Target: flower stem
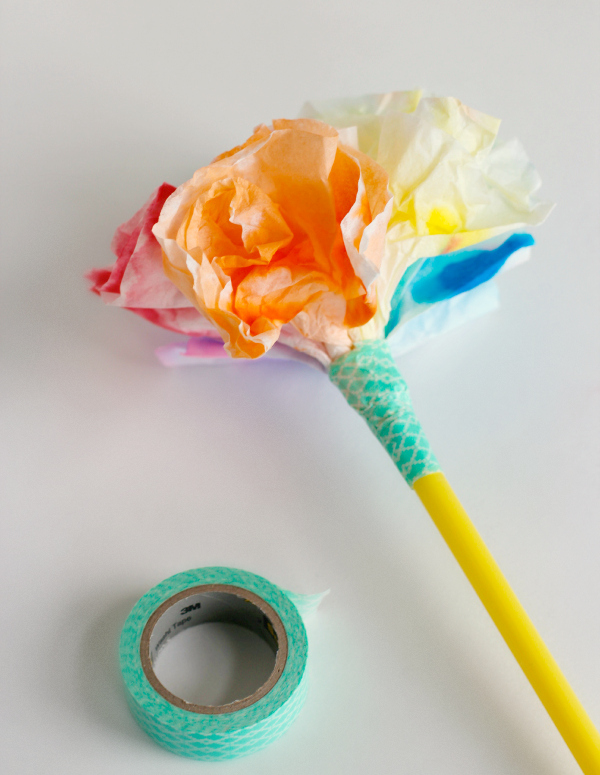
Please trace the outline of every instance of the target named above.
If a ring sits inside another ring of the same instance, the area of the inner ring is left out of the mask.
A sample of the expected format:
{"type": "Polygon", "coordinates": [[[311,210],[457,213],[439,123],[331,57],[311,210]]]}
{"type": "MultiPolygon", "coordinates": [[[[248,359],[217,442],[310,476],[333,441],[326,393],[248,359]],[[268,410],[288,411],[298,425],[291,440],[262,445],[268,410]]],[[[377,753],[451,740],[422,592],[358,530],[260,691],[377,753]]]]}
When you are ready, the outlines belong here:
{"type": "Polygon", "coordinates": [[[342,392],[350,405],[362,415],[387,450],[409,485],[413,487],[559,731],[585,775],[600,775],[600,736],[479,535],[442,472],[413,409],[406,384],[398,371],[386,341],[365,342],[334,361],[330,368],[330,378],[342,392]]]}

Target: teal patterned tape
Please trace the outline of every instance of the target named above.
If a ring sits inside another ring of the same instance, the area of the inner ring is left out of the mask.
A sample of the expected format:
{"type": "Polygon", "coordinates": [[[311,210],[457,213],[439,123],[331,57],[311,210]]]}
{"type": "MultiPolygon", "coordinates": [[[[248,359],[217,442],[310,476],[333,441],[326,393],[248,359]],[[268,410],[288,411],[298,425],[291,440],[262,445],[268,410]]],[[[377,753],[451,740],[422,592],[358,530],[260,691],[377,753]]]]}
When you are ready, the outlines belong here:
{"type": "MultiPolygon", "coordinates": [[[[136,603],[123,628],[120,644],[120,663],[128,701],[133,715],[143,730],[158,743],[175,753],[202,760],[224,760],[242,756],[258,751],[280,736],[290,725],[300,711],[306,695],[308,643],[306,631],[300,614],[291,597],[301,604],[303,596],[292,596],[264,578],[248,572],[224,567],[208,567],[180,573],[158,584],[136,603]],[[171,695],[158,681],[153,671],[153,662],[163,645],[176,632],[204,621],[234,621],[264,636],[275,652],[275,667],[268,682],[251,697],[214,708],[193,705],[171,695]]],[[[307,597],[307,609],[316,607],[318,596],[307,597]]]]}
{"type": "Polygon", "coordinates": [[[440,467],[432,451],[420,423],[414,413],[407,385],[398,370],[388,345],[384,340],[364,342],[332,362],[330,369],[330,379],[341,391],[351,406],[361,414],[390,455],[407,482],[412,487],[414,482],[426,475],[440,471],[440,467]]]}

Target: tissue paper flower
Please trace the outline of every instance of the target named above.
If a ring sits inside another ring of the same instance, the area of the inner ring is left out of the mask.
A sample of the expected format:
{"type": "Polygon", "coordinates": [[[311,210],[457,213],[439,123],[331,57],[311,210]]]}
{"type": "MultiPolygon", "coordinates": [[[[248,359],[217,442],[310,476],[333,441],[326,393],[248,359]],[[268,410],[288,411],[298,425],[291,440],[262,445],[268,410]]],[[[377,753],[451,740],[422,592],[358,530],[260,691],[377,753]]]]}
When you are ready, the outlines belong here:
{"type": "Polygon", "coordinates": [[[200,169],[168,199],[153,230],[164,251],[164,271],[176,287],[218,328],[232,357],[255,358],[262,355],[278,340],[283,326],[291,323],[301,336],[325,347],[329,354],[351,349],[351,331],[374,316],[378,302],[373,287],[383,256],[386,229],[390,212],[386,173],[370,157],[344,144],[336,130],[318,120],[274,120],[271,128],[261,124],[244,144],[218,157],[209,165],[200,169]]]}
{"type": "Polygon", "coordinates": [[[533,239],[517,231],[543,220],[551,206],[534,198],[540,179],[517,141],[502,143],[496,138],[499,122],[451,98],[424,97],[415,90],[307,105],[303,112],[330,121],[334,128],[314,120],[274,122],[272,127],[261,126],[245,143],[223,154],[176,191],[167,206],[162,207],[173,188],[164,183],[134,217],[117,231],[113,244],[118,260],[112,269],[91,271],[92,289],[108,303],[128,308],[160,326],[196,337],[187,345],[174,344],[162,347],[158,355],[165,364],[192,363],[219,352],[213,343],[225,340],[227,349],[236,357],[293,356],[293,348],[327,368],[335,356],[357,342],[385,337],[396,354],[497,306],[497,291],[488,281],[503,267],[525,259],[533,239]],[[382,210],[386,197],[382,167],[388,174],[393,199],[382,210]],[[150,232],[161,214],[156,230],[165,250],[164,275],[160,247],[150,232]],[[392,210],[383,248],[381,237],[390,206],[392,210]],[[312,185],[323,197],[322,203],[313,196],[312,185]],[[298,153],[291,156],[286,144],[293,144],[298,153]],[[312,179],[302,165],[312,165],[312,179]],[[306,212],[298,213],[303,200],[306,212]]]}

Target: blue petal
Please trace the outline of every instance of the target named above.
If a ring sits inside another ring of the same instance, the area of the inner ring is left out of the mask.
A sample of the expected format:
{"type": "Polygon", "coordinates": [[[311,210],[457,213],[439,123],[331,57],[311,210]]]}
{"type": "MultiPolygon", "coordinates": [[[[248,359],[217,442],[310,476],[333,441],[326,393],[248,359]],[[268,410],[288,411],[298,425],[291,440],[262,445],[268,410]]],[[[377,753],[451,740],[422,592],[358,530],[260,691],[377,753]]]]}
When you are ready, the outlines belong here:
{"type": "Polygon", "coordinates": [[[386,337],[405,319],[412,317],[437,302],[443,301],[470,290],[492,278],[501,268],[509,257],[519,249],[533,245],[535,240],[529,233],[512,234],[496,249],[468,249],[440,255],[415,262],[404,274],[399,283],[392,299],[391,312],[385,332],[386,337]]]}

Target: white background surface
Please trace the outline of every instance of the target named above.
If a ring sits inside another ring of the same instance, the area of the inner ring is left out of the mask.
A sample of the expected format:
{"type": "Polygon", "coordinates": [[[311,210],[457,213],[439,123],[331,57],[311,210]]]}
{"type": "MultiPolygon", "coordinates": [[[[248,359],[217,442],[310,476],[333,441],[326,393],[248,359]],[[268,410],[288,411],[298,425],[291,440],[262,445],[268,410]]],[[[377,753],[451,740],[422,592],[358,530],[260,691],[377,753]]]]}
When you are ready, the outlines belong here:
{"type": "Polygon", "coordinates": [[[2,379],[3,384],[2,481],[0,767],[3,773],[247,773],[434,773],[438,775],[563,775],[580,771],[423,510],[365,425],[324,376],[299,364],[248,363],[168,371],[153,358],[154,347],[177,338],[88,294],[82,275],[90,267],[111,264],[111,234],[163,180],[178,185],[218,153],[242,141],[260,121],[296,115],[304,100],[423,86],[504,118],[503,137],[520,136],[542,175],[545,195],[559,206],[538,232],[533,262],[501,277],[502,310],[412,352],[400,363],[442,466],[595,723],[600,725],[600,529],[598,520],[600,437],[598,174],[598,12],[594,1],[406,2],[149,2],[3,2],[2,379]],[[244,567],[297,592],[332,591],[310,623],[311,689],[305,709],[291,730],[268,750],[243,760],[213,766],[178,758],[156,746],[136,727],[125,705],[115,656],[120,629],[132,604],[146,589],[175,572],[212,563],[244,567]]]}

